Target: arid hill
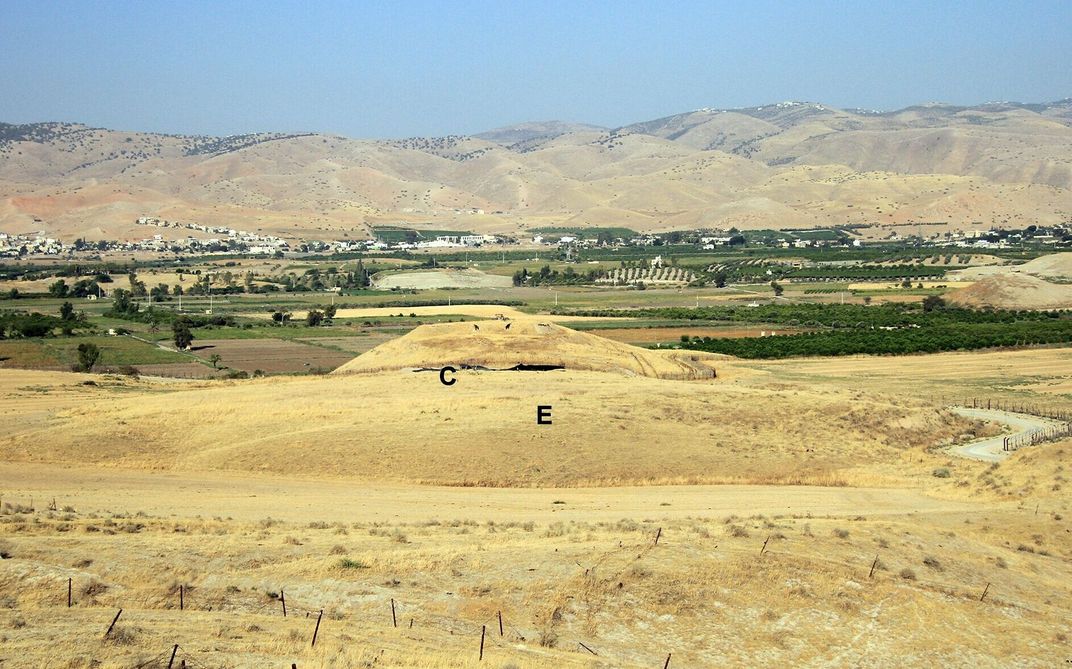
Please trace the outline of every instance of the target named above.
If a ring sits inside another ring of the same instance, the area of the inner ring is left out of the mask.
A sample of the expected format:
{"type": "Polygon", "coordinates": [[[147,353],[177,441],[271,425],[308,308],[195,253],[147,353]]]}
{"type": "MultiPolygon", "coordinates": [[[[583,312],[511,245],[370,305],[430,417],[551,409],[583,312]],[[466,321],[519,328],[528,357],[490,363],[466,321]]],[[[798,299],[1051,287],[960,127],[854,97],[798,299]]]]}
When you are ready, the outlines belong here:
{"type": "Polygon", "coordinates": [[[447,366],[496,370],[547,370],[560,369],[598,371],[670,379],[701,379],[715,377],[714,360],[720,356],[702,353],[660,352],[635,347],[533,318],[423,325],[403,336],[380,345],[335,370],[334,375],[406,369],[433,369],[447,366]]]}
{"type": "Polygon", "coordinates": [[[458,371],[456,384],[444,387],[437,374],[401,371],[269,379],[219,384],[99,379],[97,387],[80,385],[85,377],[65,373],[0,370],[5,387],[44,388],[32,397],[21,394],[0,398],[7,420],[0,428],[0,444],[5,462],[44,462],[156,470],[219,470],[464,485],[509,486],[562,486],[684,482],[837,483],[842,474],[862,462],[895,464],[914,449],[951,439],[971,428],[969,422],[915,400],[781,383],[671,380],[569,369],[550,373],[458,371]],[[537,406],[551,406],[551,425],[537,425],[537,406]]]}
{"type": "Polygon", "coordinates": [[[974,307],[990,307],[1008,309],[1061,309],[1072,308],[1072,284],[1053,283],[1031,275],[1019,273],[1001,273],[986,277],[965,288],[960,289],[950,294],[948,299],[957,304],[974,307]]]}
{"type": "Polygon", "coordinates": [[[813,103],[786,103],[734,110],[704,109],[614,129],[554,122],[523,124],[476,135],[373,141],[314,134],[263,133],[222,138],[167,135],[97,129],[71,123],[0,124],[0,224],[6,232],[43,231],[62,238],[145,238],[149,232],[132,224],[138,216],[150,216],[308,238],[366,238],[376,223],[410,223],[419,227],[519,234],[539,225],[599,226],[620,224],[641,231],[692,227],[755,228],[866,224],[874,226],[922,222],[956,226],[1052,224],[1069,218],[1072,204],[1072,100],[1048,104],[926,105],[886,113],[837,109],[813,103]]]}

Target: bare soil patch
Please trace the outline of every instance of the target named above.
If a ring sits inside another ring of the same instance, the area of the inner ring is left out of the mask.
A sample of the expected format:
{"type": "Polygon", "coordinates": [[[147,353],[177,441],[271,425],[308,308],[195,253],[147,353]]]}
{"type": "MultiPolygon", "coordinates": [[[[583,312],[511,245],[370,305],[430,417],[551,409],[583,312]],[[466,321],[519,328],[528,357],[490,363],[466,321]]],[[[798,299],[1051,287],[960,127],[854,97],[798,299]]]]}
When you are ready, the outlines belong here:
{"type": "Polygon", "coordinates": [[[300,342],[274,339],[224,339],[220,340],[195,340],[192,353],[208,361],[213,354],[221,355],[220,365],[251,373],[258,369],[267,373],[305,372],[319,369],[330,370],[353,359],[350,354],[300,342]]]}

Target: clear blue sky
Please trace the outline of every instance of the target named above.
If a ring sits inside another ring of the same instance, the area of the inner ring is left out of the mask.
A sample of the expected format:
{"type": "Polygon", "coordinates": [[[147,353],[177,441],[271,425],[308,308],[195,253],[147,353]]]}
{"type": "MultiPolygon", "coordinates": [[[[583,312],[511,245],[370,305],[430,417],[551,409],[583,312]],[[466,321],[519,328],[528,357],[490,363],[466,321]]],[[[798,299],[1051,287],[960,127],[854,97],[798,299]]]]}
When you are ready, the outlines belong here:
{"type": "Polygon", "coordinates": [[[267,130],[331,132],[356,137],[394,137],[474,132],[522,121],[556,119],[616,126],[697,108],[748,106],[791,99],[822,102],[836,106],[893,109],[924,101],[971,103],[993,100],[1048,101],[1072,96],[1072,0],[1006,2],[941,0],[882,2],[711,1],[681,2],[474,2],[315,2],[80,1],[4,0],[0,9],[0,122],[62,120],[120,129],[225,135],[267,130]]]}

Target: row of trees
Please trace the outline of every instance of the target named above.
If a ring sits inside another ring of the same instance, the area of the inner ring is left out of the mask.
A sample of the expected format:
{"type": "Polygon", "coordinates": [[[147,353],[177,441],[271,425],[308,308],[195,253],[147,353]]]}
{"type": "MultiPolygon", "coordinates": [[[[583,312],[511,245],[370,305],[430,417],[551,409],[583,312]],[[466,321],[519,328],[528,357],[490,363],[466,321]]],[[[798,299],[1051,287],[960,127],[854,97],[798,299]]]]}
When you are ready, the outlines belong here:
{"type": "Polygon", "coordinates": [[[595,270],[590,270],[585,273],[578,273],[571,267],[567,266],[564,271],[553,270],[549,265],[545,265],[533,274],[526,267],[514,273],[512,280],[514,286],[563,285],[591,284],[605,273],[595,270]]]}
{"type": "MultiPolygon", "coordinates": [[[[337,312],[336,305],[329,305],[319,309],[311,309],[306,313],[305,323],[307,327],[315,327],[332,322],[337,312]]],[[[290,323],[293,315],[288,311],[280,311],[273,312],[272,317],[273,322],[277,325],[284,325],[290,323]]]]}
{"type": "Polygon", "coordinates": [[[35,337],[45,337],[53,335],[58,328],[64,336],[73,334],[74,330],[89,327],[85,314],[81,312],[76,312],[71,302],[64,302],[59,309],[59,317],[33,312],[29,313],[10,311],[0,312],[0,339],[35,337]]]}
{"type": "Polygon", "coordinates": [[[803,356],[831,356],[861,354],[905,354],[1015,346],[1072,343],[1072,319],[1040,322],[1019,322],[1011,324],[985,323],[967,323],[920,328],[908,328],[892,330],[844,330],[755,338],[691,338],[681,344],[682,348],[727,354],[744,358],[779,358],[803,356]]]}
{"type": "Polygon", "coordinates": [[[773,324],[796,326],[843,328],[901,327],[964,323],[992,323],[1041,322],[1072,318],[1072,310],[1054,311],[975,309],[948,306],[939,296],[929,296],[918,303],[890,303],[878,305],[803,303],[790,304],[778,303],[749,307],[744,305],[654,308],[626,310],[617,309],[561,310],[554,313],[581,316],[625,316],[663,320],[714,321],[773,324]]]}

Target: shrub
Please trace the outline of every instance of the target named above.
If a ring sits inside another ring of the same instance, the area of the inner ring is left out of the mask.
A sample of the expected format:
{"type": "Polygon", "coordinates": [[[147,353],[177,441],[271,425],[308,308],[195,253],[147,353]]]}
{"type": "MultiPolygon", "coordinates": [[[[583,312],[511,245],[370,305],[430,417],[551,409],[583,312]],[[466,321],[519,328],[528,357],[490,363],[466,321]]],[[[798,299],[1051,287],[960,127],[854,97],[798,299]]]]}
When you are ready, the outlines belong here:
{"type": "Polygon", "coordinates": [[[939,561],[935,558],[931,556],[926,556],[923,560],[923,564],[928,567],[935,570],[940,571],[943,569],[939,561]]]}
{"type": "Polygon", "coordinates": [[[949,469],[944,467],[935,468],[932,472],[932,476],[939,478],[948,478],[952,475],[949,469]]]}
{"type": "Polygon", "coordinates": [[[909,580],[916,580],[916,574],[910,568],[905,568],[900,571],[899,575],[902,579],[909,580]]]}
{"type": "Polygon", "coordinates": [[[847,539],[849,535],[849,531],[841,528],[837,528],[832,531],[835,537],[842,539],[847,539]]]}
{"type": "Polygon", "coordinates": [[[342,569],[368,569],[369,565],[361,561],[348,558],[342,558],[337,565],[342,569]]]}

